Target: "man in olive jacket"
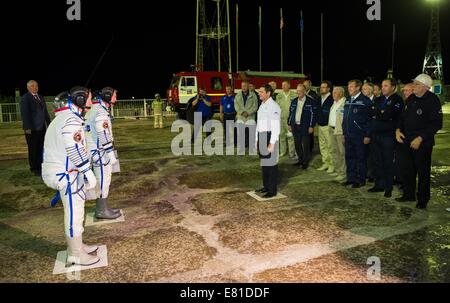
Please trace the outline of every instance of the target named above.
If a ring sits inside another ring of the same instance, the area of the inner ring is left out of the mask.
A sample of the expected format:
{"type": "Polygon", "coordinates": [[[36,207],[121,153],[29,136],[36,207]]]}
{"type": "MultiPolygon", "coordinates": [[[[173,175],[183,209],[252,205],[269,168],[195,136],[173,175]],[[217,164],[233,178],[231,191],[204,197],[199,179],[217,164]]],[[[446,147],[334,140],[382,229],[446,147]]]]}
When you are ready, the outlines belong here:
{"type": "Polygon", "coordinates": [[[255,118],[258,107],[258,101],[257,97],[255,93],[249,91],[249,81],[243,81],[241,85],[241,91],[236,95],[235,100],[236,120],[237,127],[238,131],[238,145],[242,151],[244,147],[243,145],[248,146],[248,140],[249,134],[254,135],[256,130],[256,122],[255,118]],[[248,129],[248,134],[244,136],[244,135],[248,129]]]}

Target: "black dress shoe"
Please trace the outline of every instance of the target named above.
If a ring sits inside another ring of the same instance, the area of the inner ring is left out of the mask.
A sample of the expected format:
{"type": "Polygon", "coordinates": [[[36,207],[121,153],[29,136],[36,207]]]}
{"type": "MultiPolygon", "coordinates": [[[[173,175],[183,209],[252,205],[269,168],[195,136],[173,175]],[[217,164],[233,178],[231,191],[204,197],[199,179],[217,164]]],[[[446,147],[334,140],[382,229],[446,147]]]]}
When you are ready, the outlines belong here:
{"type": "Polygon", "coordinates": [[[374,187],[370,189],[369,188],[368,192],[373,193],[375,193],[384,192],[385,190],[381,188],[374,187]]]}
{"type": "Polygon", "coordinates": [[[361,187],[363,186],[358,183],[354,183],[352,186],[353,189],[356,189],[361,187]]]}
{"type": "Polygon", "coordinates": [[[260,188],[262,189],[255,190],[255,193],[267,193],[268,191],[264,188],[260,188]]]}
{"type": "Polygon", "coordinates": [[[427,207],[427,205],[422,204],[418,203],[416,206],[417,209],[425,210],[427,207]]]}
{"type": "Polygon", "coordinates": [[[369,177],[368,180],[369,183],[371,183],[375,182],[375,179],[371,177],[369,177]]]}
{"type": "Polygon", "coordinates": [[[344,186],[347,186],[355,184],[354,183],[349,181],[345,181],[347,182],[341,184],[344,186]]]}
{"type": "Polygon", "coordinates": [[[292,165],[294,166],[298,166],[296,167],[301,166],[302,166],[302,163],[298,162],[294,164],[292,165]]]}
{"type": "Polygon", "coordinates": [[[302,167],[300,167],[304,170],[306,170],[310,167],[307,165],[302,165],[302,167]]]}
{"type": "Polygon", "coordinates": [[[391,198],[392,196],[392,190],[386,190],[384,196],[384,197],[388,198],[391,198]]]}
{"type": "Polygon", "coordinates": [[[267,199],[275,197],[278,195],[271,193],[267,193],[261,197],[267,199]]]}
{"type": "Polygon", "coordinates": [[[398,202],[414,202],[417,201],[413,198],[410,198],[403,196],[399,198],[394,199],[398,202]]]}

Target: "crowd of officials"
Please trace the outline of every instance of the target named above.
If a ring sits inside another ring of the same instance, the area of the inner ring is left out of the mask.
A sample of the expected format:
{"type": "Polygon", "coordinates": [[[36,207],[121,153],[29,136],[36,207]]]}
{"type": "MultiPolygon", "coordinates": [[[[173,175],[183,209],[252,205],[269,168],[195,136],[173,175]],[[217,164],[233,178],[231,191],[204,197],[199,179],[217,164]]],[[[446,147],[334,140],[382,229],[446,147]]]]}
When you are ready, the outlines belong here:
{"type": "MultiPolygon", "coordinates": [[[[297,160],[295,166],[303,170],[309,169],[316,133],[323,165],[318,170],[325,171],[345,186],[350,186],[355,189],[364,187],[368,183],[374,184],[367,190],[371,193],[383,192],[386,198],[391,198],[394,185],[398,183],[404,194],[395,199],[399,202],[416,202],[417,209],[425,209],[430,199],[431,156],[435,142],[434,137],[444,124],[440,99],[431,91],[433,81],[429,75],[421,74],[401,89],[394,78],[386,78],[380,85],[355,79],[348,82],[347,93],[344,87],[334,87],[330,81],[321,81],[318,95],[314,90],[309,79],[292,90],[289,81],[284,81],[279,92],[275,81],[268,84],[273,88],[268,96],[277,103],[281,111],[279,138],[279,156],[297,160]]],[[[230,130],[225,127],[225,133],[235,131],[234,137],[244,134],[239,128],[254,130],[256,125],[258,110],[261,106],[260,95],[248,81],[243,81],[240,90],[236,95],[232,86],[226,86],[226,95],[222,97],[220,108],[220,119],[226,127],[227,121],[234,122],[237,127],[230,130]]],[[[203,124],[212,117],[212,102],[205,89],[200,89],[199,95],[189,101],[195,112],[201,112],[203,124]]]]}

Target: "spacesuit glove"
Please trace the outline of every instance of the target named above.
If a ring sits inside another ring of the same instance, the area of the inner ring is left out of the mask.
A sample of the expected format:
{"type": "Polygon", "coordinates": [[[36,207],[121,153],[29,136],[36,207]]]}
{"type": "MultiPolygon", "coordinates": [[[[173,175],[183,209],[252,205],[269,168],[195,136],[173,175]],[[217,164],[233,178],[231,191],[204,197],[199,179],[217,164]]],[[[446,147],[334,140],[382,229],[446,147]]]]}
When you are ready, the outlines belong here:
{"type": "Polygon", "coordinates": [[[110,160],[110,164],[113,165],[117,163],[117,159],[113,150],[112,152],[110,152],[107,154],[110,160]]]}
{"type": "Polygon", "coordinates": [[[96,177],[92,171],[93,170],[89,170],[84,174],[86,179],[87,179],[87,183],[85,183],[86,187],[87,190],[94,189],[96,187],[97,183],[96,177]]]}

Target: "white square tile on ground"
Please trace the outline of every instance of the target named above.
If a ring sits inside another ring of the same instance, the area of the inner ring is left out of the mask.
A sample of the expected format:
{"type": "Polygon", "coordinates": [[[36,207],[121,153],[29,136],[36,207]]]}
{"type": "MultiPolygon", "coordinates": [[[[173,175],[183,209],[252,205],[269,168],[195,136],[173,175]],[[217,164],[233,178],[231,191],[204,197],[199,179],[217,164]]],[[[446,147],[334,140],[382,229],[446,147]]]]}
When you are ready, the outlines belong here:
{"type": "Polygon", "coordinates": [[[95,218],[95,212],[87,213],[86,216],[85,221],[85,225],[86,227],[91,226],[106,224],[109,224],[123,222],[125,221],[125,217],[122,209],[120,211],[122,215],[119,217],[113,220],[100,220],[95,218]]]}
{"type": "Polygon", "coordinates": [[[278,195],[272,198],[263,198],[261,197],[253,191],[245,193],[258,201],[263,202],[265,201],[278,200],[287,198],[288,197],[280,193],[276,194],[278,195]]]}
{"type": "Polygon", "coordinates": [[[67,251],[62,251],[58,252],[53,271],[53,275],[65,274],[68,273],[86,270],[104,267],[108,266],[108,262],[107,249],[106,244],[98,247],[97,255],[100,259],[100,261],[90,266],[81,266],[73,265],[75,266],[66,267],[67,251]]]}

